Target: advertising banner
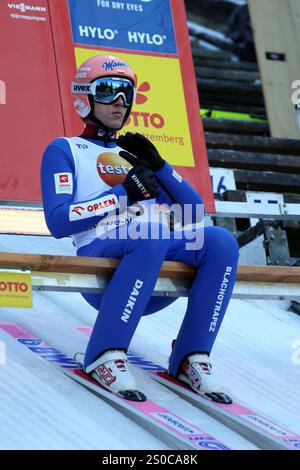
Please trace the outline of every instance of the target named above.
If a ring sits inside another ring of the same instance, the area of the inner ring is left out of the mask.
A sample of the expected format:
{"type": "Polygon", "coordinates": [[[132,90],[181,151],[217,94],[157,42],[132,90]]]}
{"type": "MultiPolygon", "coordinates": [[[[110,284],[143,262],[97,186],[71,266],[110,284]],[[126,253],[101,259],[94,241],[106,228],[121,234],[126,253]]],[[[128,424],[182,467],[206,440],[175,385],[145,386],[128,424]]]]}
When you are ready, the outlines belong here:
{"type": "Polygon", "coordinates": [[[162,1],[158,0],[120,1],[113,1],[109,0],[103,1],[96,1],[68,0],[71,23],[73,42],[77,44],[98,46],[101,42],[101,47],[127,50],[142,51],[147,51],[155,53],[173,54],[177,54],[175,37],[170,5],[169,0],[162,1]]]}
{"type": "Polygon", "coordinates": [[[97,54],[114,54],[129,63],[137,77],[137,95],[129,121],[121,132],[129,131],[142,133],[153,142],[163,157],[173,165],[201,194],[204,200],[207,212],[214,212],[215,209],[202,124],[199,114],[199,102],[187,27],[185,9],[183,0],[129,0],[125,1],[99,0],[86,0],[83,5],[82,0],[68,0],[68,16],[71,22],[71,32],[77,66],[90,57],[97,54]]]}
{"type": "Polygon", "coordinates": [[[75,112],[70,87],[76,67],[83,61],[96,54],[106,54],[117,55],[130,64],[137,77],[137,94],[130,118],[122,131],[140,132],[150,139],[165,159],[200,192],[204,200],[207,212],[215,212],[213,196],[203,130],[199,110],[199,102],[183,0],[126,0],[122,1],[102,0],[41,0],[37,2],[19,3],[0,2],[0,16],[1,20],[0,41],[3,58],[0,70],[0,91],[1,147],[5,149],[0,180],[0,199],[14,201],[41,201],[39,174],[43,150],[55,137],[79,135],[83,128],[83,123],[75,112]]]}
{"type": "Polygon", "coordinates": [[[31,308],[32,306],[32,295],[31,276],[29,272],[14,271],[6,271],[0,270],[0,307],[8,307],[31,308]]]}
{"type": "MultiPolygon", "coordinates": [[[[133,55],[122,53],[122,57],[133,69],[137,77],[137,96],[128,121],[121,133],[128,131],[142,133],[155,144],[171,165],[178,166],[195,167],[195,163],[190,135],[182,81],[180,71],[180,64],[178,58],[160,57],[151,55],[143,56],[137,54],[133,55]]],[[[76,63],[81,63],[93,55],[99,54],[98,50],[75,48],[76,63]]],[[[111,54],[109,50],[101,52],[111,54]]]]}
{"type": "Polygon", "coordinates": [[[0,48],[1,52],[0,71],[0,116],[1,130],[0,135],[1,157],[0,190],[0,200],[17,201],[40,201],[39,177],[41,156],[46,146],[54,137],[65,133],[56,67],[54,50],[48,4],[47,0],[39,0],[34,2],[0,2],[0,48]]]}

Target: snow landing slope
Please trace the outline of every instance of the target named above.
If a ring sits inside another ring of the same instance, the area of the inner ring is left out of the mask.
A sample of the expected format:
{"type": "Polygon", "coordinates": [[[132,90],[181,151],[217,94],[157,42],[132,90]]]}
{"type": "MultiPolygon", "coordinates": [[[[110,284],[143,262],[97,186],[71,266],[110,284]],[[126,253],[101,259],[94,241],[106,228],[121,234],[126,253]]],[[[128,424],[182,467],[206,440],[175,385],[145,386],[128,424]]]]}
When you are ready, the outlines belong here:
{"type": "MultiPolygon", "coordinates": [[[[0,365],[0,422],[0,449],[169,449],[167,444],[62,374],[57,368],[36,355],[1,330],[0,341],[4,341],[6,348],[6,365],[0,365]]],[[[297,362],[293,343],[300,338],[300,317],[287,311],[289,302],[232,300],[212,354],[216,379],[248,406],[253,407],[295,432],[300,434],[300,423],[297,418],[300,414],[300,382],[299,378],[300,366],[297,362]]],[[[92,325],[97,314],[83,299],[80,294],[71,293],[34,292],[33,309],[1,308],[1,321],[18,322],[49,343],[70,356],[79,351],[84,351],[88,339],[75,329],[78,324],[92,325]]],[[[160,312],[142,319],[131,344],[131,349],[154,362],[167,365],[171,342],[175,338],[185,311],[186,299],[178,299],[174,304],[160,312]]],[[[183,418],[197,425],[235,449],[256,449],[252,444],[144,375],[142,371],[135,371],[140,388],[151,398],[183,418]]],[[[0,251],[74,255],[70,239],[57,240],[47,237],[0,235],[0,251]]]]}

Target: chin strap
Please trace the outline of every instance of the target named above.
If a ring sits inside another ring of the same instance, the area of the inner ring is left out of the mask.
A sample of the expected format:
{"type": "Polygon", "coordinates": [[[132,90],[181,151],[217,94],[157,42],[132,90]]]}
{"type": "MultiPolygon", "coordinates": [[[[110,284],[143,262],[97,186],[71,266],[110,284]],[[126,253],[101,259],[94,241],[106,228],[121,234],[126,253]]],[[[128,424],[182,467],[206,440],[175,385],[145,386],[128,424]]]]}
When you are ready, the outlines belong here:
{"type": "Polygon", "coordinates": [[[85,137],[93,139],[100,139],[105,141],[110,141],[115,140],[115,130],[114,132],[110,131],[107,131],[101,127],[100,128],[98,124],[87,123],[83,132],[80,137],[85,137]]]}
{"type": "Polygon", "coordinates": [[[95,124],[87,124],[83,134],[81,135],[86,137],[102,139],[106,142],[106,141],[115,140],[116,136],[116,132],[122,129],[128,118],[130,114],[132,106],[128,107],[126,112],[121,126],[117,129],[113,129],[108,127],[101,121],[94,116],[94,103],[93,99],[89,95],[89,99],[91,110],[87,118],[95,124]],[[92,132],[92,135],[86,134],[86,130],[88,132],[92,132]]]}

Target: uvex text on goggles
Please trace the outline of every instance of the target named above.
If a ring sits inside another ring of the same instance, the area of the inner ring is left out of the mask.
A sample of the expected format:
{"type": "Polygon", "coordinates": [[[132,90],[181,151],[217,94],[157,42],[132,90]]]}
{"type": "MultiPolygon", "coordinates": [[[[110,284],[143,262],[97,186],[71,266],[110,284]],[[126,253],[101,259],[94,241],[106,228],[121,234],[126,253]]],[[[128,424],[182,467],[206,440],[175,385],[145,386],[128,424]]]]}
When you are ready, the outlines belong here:
{"type": "Polygon", "coordinates": [[[96,79],[93,83],[88,83],[72,82],[72,92],[78,94],[92,94],[96,102],[104,104],[110,104],[117,100],[120,95],[123,98],[125,107],[129,107],[132,105],[135,95],[135,91],[133,83],[129,80],[124,78],[110,77],[104,77],[96,79]]]}

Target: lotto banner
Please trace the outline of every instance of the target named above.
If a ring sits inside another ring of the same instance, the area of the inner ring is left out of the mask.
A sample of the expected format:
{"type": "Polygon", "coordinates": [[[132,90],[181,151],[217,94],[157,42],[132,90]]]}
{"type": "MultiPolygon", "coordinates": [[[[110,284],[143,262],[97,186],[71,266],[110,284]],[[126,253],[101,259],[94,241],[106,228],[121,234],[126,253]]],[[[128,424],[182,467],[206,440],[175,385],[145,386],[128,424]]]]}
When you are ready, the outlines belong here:
{"type": "Polygon", "coordinates": [[[184,0],[126,0],[122,1],[102,0],[43,0],[27,5],[23,3],[2,5],[2,12],[6,15],[1,47],[4,51],[7,74],[0,71],[0,85],[6,85],[6,104],[2,106],[0,97],[0,109],[3,121],[9,116],[2,147],[7,150],[0,180],[0,199],[33,201],[40,200],[39,185],[39,173],[42,151],[52,139],[62,135],[78,135],[82,129],[82,123],[74,110],[70,86],[76,66],[93,55],[105,53],[118,56],[130,64],[137,77],[137,95],[130,118],[123,130],[142,133],[154,143],[165,158],[201,193],[206,205],[206,211],[211,213],[215,211],[202,125],[199,113],[199,102],[187,27],[184,0]],[[12,57],[10,47],[5,47],[7,36],[13,25],[15,34],[9,34],[10,40],[18,44],[12,57]]]}
{"type": "Polygon", "coordinates": [[[7,307],[32,308],[32,292],[31,277],[30,272],[26,273],[18,271],[13,272],[9,271],[4,271],[0,270],[0,307],[7,307]]]}
{"type": "MultiPolygon", "coordinates": [[[[122,58],[129,63],[137,77],[137,96],[127,125],[121,132],[127,131],[140,132],[153,142],[172,165],[176,166],[195,167],[191,138],[189,130],[187,111],[185,106],[184,93],[180,71],[180,64],[177,58],[150,56],[133,55],[121,53],[122,58]]],[[[79,64],[100,51],[95,50],[75,48],[76,62],[79,64]]],[[[111,54],[107,49],[104,53],[111,54]]]]}

